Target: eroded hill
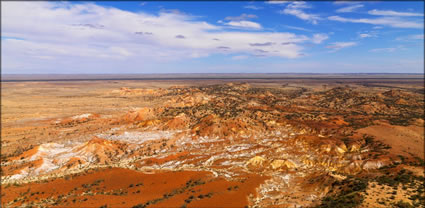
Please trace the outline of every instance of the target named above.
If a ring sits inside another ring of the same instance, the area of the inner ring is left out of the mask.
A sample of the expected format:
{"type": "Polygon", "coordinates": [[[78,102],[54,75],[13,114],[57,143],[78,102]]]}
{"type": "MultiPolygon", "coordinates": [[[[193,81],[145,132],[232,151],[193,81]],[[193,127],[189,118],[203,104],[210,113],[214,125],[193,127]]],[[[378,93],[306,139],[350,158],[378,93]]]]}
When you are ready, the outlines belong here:
{"type": "MultiPolygon", "coordinates": [[[[118,108],[111,113],[94,110],[75,115],[27,121],[7,125],[2,131],[2,148],[8,148],[2,159],[2,185],[6,187],[2,199],[2,206],[11,207],[24,205],[57,206],[89,206],[98,207],[105,204],[116,207],[146,206],[199,207],[208,206],[295,207],[381,206],[385,207],[405,203],[415,206],[422,206],[424,202],[423,175],[423,115],[423,93],[399,89],[371,90],[349,86],[322,87],[282,86],[262,87],[244,83],[218,84],[141,89],[124,87],[104,92],[96,96],[111,97],[124,103],[128,100],[131,106],[118,108]],[[147,197],[143,188],[135,190],[135,182],[154,180],[151,184],[144,183],[144,188],[153,190],[154,196],[147,197]],[[112,178],[102,179],[118,173],[131,175],[132,179],[124,179],[121,185],[112,178]],[[47,187],[52,183],[65,184],[63,189],[59,188],[52,192],[47,187]],[[158,180],[165,180],[162,185],[145,174],[158,175],[158,180]],[[178,178],[175,182],[163,178],[165,173],[178,178]],[[380,189],[390,193],[390,197],[380,194],[380,189]],[[23,136],[35,139],[12,139],[23,136]],[[27,146],[19,145],[24,140],[27,146]]],[[[94,109],[99,103],[86,103],[94,109]]]]}

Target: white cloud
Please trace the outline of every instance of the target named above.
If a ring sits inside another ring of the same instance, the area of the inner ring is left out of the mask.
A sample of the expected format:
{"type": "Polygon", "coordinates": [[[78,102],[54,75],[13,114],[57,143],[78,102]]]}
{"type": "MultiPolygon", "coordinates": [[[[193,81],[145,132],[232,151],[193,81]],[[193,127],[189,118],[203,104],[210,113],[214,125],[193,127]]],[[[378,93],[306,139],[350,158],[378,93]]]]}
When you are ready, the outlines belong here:
{"type": "Polygon", "coordinates": [[[378,31],[374,30],[370,31],[366,31],[358,32],[358,34],[359,38],[364,39],[362,38],[367,38],[378,37],[378,31]]]}
{"type": "Polygon", "coordinates": [[[232,60],[243,60],[248,58],[248,56],[244,55],[239,55],[231,57],[232,60]]]}
{"type": "Polygon", "coordinates": [[[243,7],[246,9],[259,10],[264,8],[262,7],[261,7],[253,5],[247,5],[243,7]]]}
{"type": "Polygon", "coordinates": [[[316,22],[322,18],[318,17],[320,16],[315,14],[310,14],[303,11],[303,9],[307,9],[312,7],[307,4],[308,3],[303,2],[299,1],[301,2],[293,2],[287,6],[286,7],[284,10],[280,11],[281,14],[293,15],[300,19],[305,20],[312,23],[312,24],[316,24],[319,22],[316,22]]]}
{"type": "Polygon", "coordinates": [[[370,52],[392,52],[396,51],[396,48],[378,48],[370,50],[370,52]]]}
{"type": "Polygon", "coordinates": [[[229,16],[225,18],[225,20],[238,21],[249,19],[255,18],[259,18],[256,15],[252,14],[246,14],[244,13],[239,16],[229,16]]]}
{"type": "Polygon", "coordinates": [[[397,28],[423,28],[423,23],[405,20],[397,17],[384,17],[371,19],[369,18],[362,18],[358,19],[350,18],[346,18],[338,16],[331,16],[327,19],[334,21],[344,22],[359,23],[371,24],[376,25],[383,25],[392,27],[397,28]]]}
{"type": "Polygon", "coordinates": [[[424,14],[422,13],[403,12],[399,12],[390,10],[379,10],[373,9],[375,10],[370,10],[368,13],[372,15],[389,16],[424,16],[424,14]]]}
{"type": "Polygon", "coordinates": [[[396,38],[397,41],[413,41],[424,40],[424,34],[413,34],[415,35],[410,35],[396,38]]]}
{"type": "Polygon", "coordinates": [[[328,35],[324,34],[314,34],[311,40],[313,43],[318,44],[322,43],[323,41],[328,39],[329,38],[328,35]]]}
{"type": "Polygon", "coordinates": [[[286,25],[282,25],[285,27],[291,29],[303,31],[310,32],[312,32],[312,30],[301,27],[292,26],[286,25]]]}
{"type": "Polygon", "coordinates": [[[358,9],[358,8],[362,8],[364,6],[361,4],[355,4],[357,5],[353,5],[341,8],[336,10],[337,13],[345,13],[352,12],[358,9]]]}
{"type": "Polygon", "coordinates": [[[335,0],[333,3],[337,5],[346,4],[356,4],[359,2],[357,1],[349,1],[335,0]]]}
{"type": "Polygon", "coordinates": [[[268,0],[270,1],[265,1],[266,4],[285,4],[291,2],[289,1],[275,0],[268,0]]]}
{"type": "Polygon", "coordinates": [[[359,34],[360,39],[361,38],[364,38],[373,37],[373,35],[366,33],[363,33],[359,34]]]}
{"type": "Polygon", "coordinates": [[[242,53],[250,55],[274,56],[288,58],[298,58],[304,53],[301,44],[311,40],[307,36],[284,32],[267,32],[261,31],[261,25],[257,23],[248,21],[229,21],[228,25],[245,29],[257,29],[257,31],[227,31],[225,27],[208,23],[189,15],[179,13],[161,12],[155,15],[139,12],[131,12],[109,7],[103,7],[95,4],[56,2],[2,2],[2,36],[11,38],[2,38],[2,69],[6,72],[10,70],[25,69],[29,70],[46,69],[57,70],[59,65],[64,68],[81,69],[95,68],[103,70],[129,67],[144,70],[153,63],[161,63],[168,61],[189,59],[193,57],[202,57],[214,54],[238,54],[242,53]],[[249,43],[264,43],[273,42],[278,44],[263,46],[260,51],[254,49],[249,43]]]}
{"type": "Polygon", "coordinates": [[[344,48],[351,47],[357,45],[357,43],[355,42],[335,42],[333,43],[332,43],[327,46],[326,47],[330,49],[332,49],[332,51],[336,51],[344,48]]]}
{"type": "Polygon", "coordinates": [[[250,21],[231,21],[223,24],[226,25],[236,27],[250,29],[260,29],[263,27],[258,23],[250,21]]]}

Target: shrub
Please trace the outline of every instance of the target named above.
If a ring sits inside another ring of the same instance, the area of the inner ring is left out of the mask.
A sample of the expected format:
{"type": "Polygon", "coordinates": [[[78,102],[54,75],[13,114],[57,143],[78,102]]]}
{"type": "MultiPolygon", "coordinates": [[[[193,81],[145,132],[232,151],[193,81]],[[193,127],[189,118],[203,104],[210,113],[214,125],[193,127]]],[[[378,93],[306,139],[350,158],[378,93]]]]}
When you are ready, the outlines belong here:
{"type": "Polygon", "coordinates": [[[395,207],[402,208],[413,208],[415,207],[410,204],[410,203],[402,201],[399,201],[395,204],[394,205],[395,207]]]}
{"type": "Polygon", "coordinates": [[[318,207],[325,208],[325,207],[334,208],[356,207],[360,205],[363,200],[363,195],[359,192],[364,192],[367,187],[368,182],[364,179],[354,178],[355,179],[350,178],[349,180],[348,178],[340,182],[333,184],[333,186],[338,185],[342,186],[342,190],[338,195],[328,196],[323,199],[321,203],[318,207]]]}
{"type": "Polygon", "coordinates": [[[132,207],[133,208],[144,208],[147,206],[144,204],[139,204],[132,207]]]}

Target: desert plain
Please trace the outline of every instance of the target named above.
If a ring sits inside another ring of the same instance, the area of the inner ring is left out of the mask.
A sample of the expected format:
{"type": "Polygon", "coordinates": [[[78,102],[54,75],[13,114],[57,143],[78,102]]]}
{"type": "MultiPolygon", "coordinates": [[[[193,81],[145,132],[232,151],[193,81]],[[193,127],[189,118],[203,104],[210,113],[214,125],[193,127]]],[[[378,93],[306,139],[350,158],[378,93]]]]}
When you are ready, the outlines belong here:
{"type": "Polygon", "coordinates": [[[134,79],[130,77],[97,76],[64,78],[11,76],[1,82],[1,207],[424,207],[424,75],[266,75],[237,76],[192,76],[174,75],[134,79]]]}

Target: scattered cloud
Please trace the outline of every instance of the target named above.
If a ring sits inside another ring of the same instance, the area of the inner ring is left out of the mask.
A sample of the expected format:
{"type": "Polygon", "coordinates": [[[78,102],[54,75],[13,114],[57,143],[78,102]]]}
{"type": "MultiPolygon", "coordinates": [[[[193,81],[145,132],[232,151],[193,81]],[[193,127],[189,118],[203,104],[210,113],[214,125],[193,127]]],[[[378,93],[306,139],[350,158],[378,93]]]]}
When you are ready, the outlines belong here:
{"type": "Polygon", "coordinates": [[[328,35],[324,34],[314,34],[311,40],[313,43],[318,44],[322,43],[323,41],[328,39],[329,37],[328,35]]]}
{"type": "Polygon", "coordinates": [[[72,24],[72,26],[74,26],[80,29],[103,29],[104,27],[104,25],[98,24],[91,24],[85,23],[87,24],[72,24]]]}
{"type": "Polygon", "coordinates": [[[361,38],[363,38],[374,37],[370,34],[366,33],[363,33],[359,34],[360,39],[361,38]]]}
{"type": "Polygon", "coordinates": [[[217,49],[222,49],[227,50],[232,48],[225,46],[224,46],[218,46],[217,49]]]}
{"type": "Polygon", "coordinates": [[[364,5],[360,4],[356,4],[354,5],[353,5],[341,8],[336,10],[337,13],[346,13],[353,12],[358,9],[364,7],[364,5]]]}
{"type": "Polygon", "coordinates": [[[358,37],[362,39],[367,38],[378,37],[378,31],[373,30],[371,31],[364,31],[358,32],[358,37]]]}
{"type": "Polygon", "coordinates": [[[339,0],[335,0],[333,3],[337,5],[346,4],[358,4],[358,1],[353,1],[355,0],[351,1],[347,1],[339,0]]]}
{"type": "Polygon", "coordinates": [[[178,9],[167,9],[161,8],[160,13],[169,13],[178,15],[182,15],[189,16],[189,15],[182,11],[178,9]]]}
{"type": "Polygon", "coordinates": [[[321,19],[319,16],[320,15],[306,13],[304,10],[305,9],[311,8],[312,7],[305,2],[293,2],[286,6],[287,7],[283,10],[279,12],[282,14],[293,15],[300,19],[305,20],[312,23],[312,24],[316,24],[318,23],[317,21],[321,19]]]}
{"type": "Polygon", "coordinates": [[[186,39],[186,37],[182,35],[176,35],[175,38],[180,39],[186,39]]]}
{"type": "MultiPolygon", "coordinates": [[[[175,10],[161,10],[155,14],[141,11],[134,12],[112,7],[101,6],[95,3],[54,1],[20,2],[2,2],[2,68],[6,74],[22,71],[41,73],[61,72],[57,66],[61,66],[64,73],[84,72],[88,69],[100,70],[89,72],[112,73],[118,68],[137,73],[150,72],[158,66],[167,66],[170,73],[188,66],[168,63],[191,63],[189,59],[221,54],[228,55],[229,59],[236,60],[250,59],[254,57],[276,57],[292,59],[304,56],[309,45],[322,44],[332,52],[356,46],[358,42],[338,42],[330,41],[331,32],[325,28],[318,27],[312,30],[307,26],[298,27],[285,25],[287,32],[278,32],[268,28],[259,21],[252,21],[257,15],[247,14],[223,19],[219,24],[205,21],[205,19],[175,10]],[[308,35],[300,35],[306,32],[312,33],[308,35]]],[[[374,37],[373,30],[390,27],[397,28],[423,28],[423,14],[411,12],[399,12],[388,10],[370,10],[369,15],[364,18],[347,18],[339,16],[328,17],[329,21],[369,24],[370,31],[359,31],[357,40],[374,37]]],[[[270,3],[282,5],[280,13],[294,16],[315,25],[325,17],[310,13],[310,2],[280,2],[270,3]]],[[[406,48],[420,47],[425,37],[421,31],[408,30],[404,33],[392,33],[391,40],[403,41],[406,48]],[[397,38],[396,34],[406,34],[397,38]]],[[[389,67],[395,70],[406,69],[419,71],[423,69],[423,51],[419,52],[420,62],[410,62],[397,67],[387,63],[379,70],[385,71],[389,67]]],[[[375,46],[370,52],[397,52],[404,49],[393,46],[375,46]]],[[[275,7],[263,5],[258,6],[248,4],[245,12],[250,13],[254,10],[275,7]]],[[[337,4],[347,4],[345,8],[361,4],[357,2],[334,3],[337,4]]],[[[353,63],[353,72],[359,68],[357,63],[353,63]]],[[[191,71],[196,72],[198,66],[194,63],[191,71]]],[[[312,64],[309,69],[314,68],[317,64],[312,64]]],[[[397,64],[400,60],[390,60],[397,64]]],[[[283,67],[276,67],[277,72],[283,67]]],[[[279,30],[286,30],[280,26],[279,30]]],[[[264,65],[257,67],[263,69],[264,65]]],[[[351,11],[347,8],[344,12],[351,11]]],[[[248,68],[254,66],[242,66],[248,68]]]]}
{"type": "Polygon", "coordinates": [[[231,59],[234,60],[243,60],[248,58],[250,56],[242,55],[238,55],[236,56],[232,56],[231,59]]]}
{"type": "Polygon", "coordinates": [[[413,41],[424,40],[424,34],[414,34],[416,35],[412,35],[404,36],[396,38],[397,41],[413,41]]]}
{"type": "Polygon", "coordinates": [[[339,50],[345,48],[351,47],[357,45],[357,43],[355,42],[335,42],[330,44],[329,45],[325,47],[333,50],[331,51],[334,52],[339,50]]]}
{"type": "Polygon", "coordinates": [[[378,48],[370,50],[370,52],[376,52],[374,53],[379,52],[395,52],[396,50],[396,48],[378,48]]]}
{"type": "Polygon", "coordinates": [[[269,51],[264,50],[260,49],[255,49],[254,51],[261,53],[268,53],[269,51]]]}
{"type": "Polygon", "coordinates": [[[252,5],[247,5],[243,7],[246,9],[259,10],[263,9],[263,7],[252,5]]]}
{"type": "Polygon", "coordinates": [[[140,35],[153,35],[153,33],[151,32],[136,32],[133,34],[140,35]]]}
{"type": "MultiPolygon", "coordinates": [[[[137,70],[141,69],[150,64],[209,56],[213,54],[238,54],[257,55],[261,53],[267,56],[290,58],[296,58],[303,54],[303,43],[311,41],[309,37],[288,32],[242,31],[229,31],[226,27],[205,22],[196,17],[187,14],[161,11],[155,14],[125,11],[111,7],[105,7],[90,3],[44,2],[3,2],[2,7],[2,36],[11,38],[2,38],[2,68],[9,70],[56,70],[59,64],[73,69],[82,68],[111,69],[122,68],[126,64],[131,63],[130,68],[137,66],[137,70]],[[266,44],[260,48],[268,53],[254,51],[251,44],[268,42],[275,43],[287,42],[292,44],[266,44]],[[186,38],[191,41],[182,41],[186,38]]],[[[261,25],[257,23],[248,21],[231,21],[224,24],[245,29],[262,29],[261,25]]]]}
{"type": "Polygon", "coordinates": [[[376,25],[383,25],[392,27],[397,28],[423,28],[423,21],[422,23],[413,21],[410,21],[396,17],[385,17],[370,19],[372,18],[362,18],[358,19],[350,18],[346,18],[338,16],[331,16],[327,19],[334,21],[344,22],[359,23],[371,24],[376,25]]]}
{"type": "Polygon", "coordinates": [[[390,10],[379,10],[375,9],[370,11],[367,13],[372,15],[389,16],[424,16],[424,14],[422,13],[403,12],[399,12],[390,10]]]}
{"type": "Polygon", "coordinates": [[[244,14],[246,13],[242,14],[239,16],[229,16],[224,19],[226,20],[235,21],[248,20],[246,19],[259,18],[256,15],[252,14],[244,14]]]}
{"type": "Polygon", "coordinates": [[[270,46],[275,44],[277,43],[271,42],[267,42],[263,43],[251,43],[248,45],[255,47],[270,46]]]}
{"type": "Polygon", "coordinates": [[[285,4],[291,2],[289,1],[275,0],[269,0],[264,2],[267,4],[285,4]]]}
{"type": "Polygon", "coordinates": [[[260,29],[263,27],[258,23],[250,21],[246,21],[244,20],[242,21],[231,21],[223,24],[226,25],[240,28],[249,29],[260,29]]]}
{"type": "Polygon", "coordinates": [[[289,29],[300,30],[300,31],[313,32],[313,30],[307,29],[302,27],[298,27],[294,26],[285,25],[283,26],[289,29]]]}

